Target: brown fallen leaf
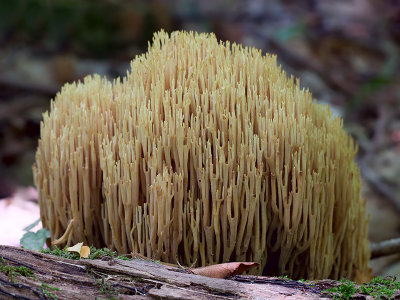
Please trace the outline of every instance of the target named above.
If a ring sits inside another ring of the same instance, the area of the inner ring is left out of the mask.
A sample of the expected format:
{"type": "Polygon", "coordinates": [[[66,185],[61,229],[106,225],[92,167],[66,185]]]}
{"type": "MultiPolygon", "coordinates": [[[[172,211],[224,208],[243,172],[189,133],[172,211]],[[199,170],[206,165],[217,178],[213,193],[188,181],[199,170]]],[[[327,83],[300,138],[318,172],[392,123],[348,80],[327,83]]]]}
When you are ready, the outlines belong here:
{"type": "Polygon", "coordinates": [[[191,269],[189,270],[195,274],[215,278],[220,278],[224,279],[230,276],[239,275],[248,270],[259,265],[258,263],[254,262],[231,262],[229,263],[225,263],[207,266],[198,268],[191,269]]]}
{"type": "Polygon", "coordinates": [[[67,248],[67,251],[71,252],[75,252],[79,254],[80,256],[80,258],[88,258],[88,257],[90,253],[90,249],[88,246],[84,246],[82,241],[81,243],[77,243],[76,245],[67,248]]]}
{"type": "Polygon", "coordinates": [[[88,258],[90,253],[90,247],[86,246],[82,246],[80,253],[80,257],[83,258],[88,258]]]}

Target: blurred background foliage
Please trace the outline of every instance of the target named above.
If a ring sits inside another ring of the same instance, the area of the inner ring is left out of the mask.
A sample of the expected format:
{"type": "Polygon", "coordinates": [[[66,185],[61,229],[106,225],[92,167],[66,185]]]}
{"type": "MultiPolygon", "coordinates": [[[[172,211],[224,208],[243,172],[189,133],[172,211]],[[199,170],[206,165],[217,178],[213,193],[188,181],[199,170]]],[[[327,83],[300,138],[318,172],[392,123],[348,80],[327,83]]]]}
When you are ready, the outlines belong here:
{"type": "MultiPolygon", "coordinates": [[[[131,60],[138,54],[145,52],[154,32],[162,28],[169,32],[173,30],[194,30],[200,32],[214,32],[218,38],[257,47],[264,51],[276,54],[285,71],[300,78],[302,87],[309,89],[320,103],[330,104],[334,114],[343,117],[346,130],[355,137],[360,147],[358,159],[365,183],[364,192],[371,213],[370,240],[375,241],[400,236],[400,46],[400,3],[396,0],[297,0],[218,0],[212,1],[190,0],[151,1],[105,0],[1,0],[0,5],[0,198],[9,197],[18,186],[28,186],[33,184],[31,168],[39,134],[42,115],[63,84],[81,79],[88,74],[98,73],[111,79],[125,74],[131,60]]],[[[400,272],[399,256],[394,256],[381,260],[374,260],[374,273],[400,272]]]]}
{"type": "Polygon", "coordinates": [[[69,0],[48,1],[42,0],[21,0],[9,1],[0,2],[0,27],[2,42],[9,41],[20,42],[42,47],[49,51],[71,50],[80,55],[101,58],[110,57],[118,54],[118,49],[129,46],[132,42],[144,48],[152,36],[154,31],[167,25],[163,23],[163,18],[156,15],[160,13],[146,1],[138,2],[123,1],[69,0]]]}

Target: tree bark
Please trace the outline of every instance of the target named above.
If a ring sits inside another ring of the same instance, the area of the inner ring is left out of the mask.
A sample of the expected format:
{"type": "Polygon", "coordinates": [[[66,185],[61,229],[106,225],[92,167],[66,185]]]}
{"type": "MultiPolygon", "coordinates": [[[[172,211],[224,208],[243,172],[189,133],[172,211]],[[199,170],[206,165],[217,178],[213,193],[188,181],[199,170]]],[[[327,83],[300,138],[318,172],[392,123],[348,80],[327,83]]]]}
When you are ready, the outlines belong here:
{"type": "Polygon", "coordinates": [[[111,299],[253,299],[321,299],[320,291],[326,287],[312,287],[308,284],[286,279],[257,276],[235,276],[229,279],[217,279],[193,274],[187,270],[169,266],[141,259],[126,260],[114,259],[104,260],[100,259],[92,260],[88,259],[72,260],[20,248],[5,246],[0,246],[0,258],[3,258],[2,265],[19,266],[25,266],[33,271],[33,277],[18,275],[13,278],[4,272],[0,272],[0,298],[7,297],[15,297],[21,299],[111,299]]]}

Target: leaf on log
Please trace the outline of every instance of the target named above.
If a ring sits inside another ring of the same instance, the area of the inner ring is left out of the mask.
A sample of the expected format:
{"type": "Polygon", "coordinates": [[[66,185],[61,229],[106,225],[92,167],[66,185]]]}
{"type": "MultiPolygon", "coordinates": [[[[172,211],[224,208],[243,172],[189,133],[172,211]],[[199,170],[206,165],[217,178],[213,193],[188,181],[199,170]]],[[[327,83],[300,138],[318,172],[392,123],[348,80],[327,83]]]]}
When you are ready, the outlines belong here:
{"type": "Polygon", "coordinates": [[[252,262],[231,262],[229,263],[225,263],[213,265],[192,269],[189,270],[195,274],[215,278],[219,278],[223,279],[235,275],[239,275],[248,270],[259,265],[258,263],[252,262]]]}
{"type": "Polygon", "coordinates": [[[88,257],[90,253],[90,249],[88,246],[84,246],[82,241],[81,243],[77,243],[76,245],[67,248],[67,251],[72,252],[78,253],[80,256],[80,258],[88,258],[88,257]]]}

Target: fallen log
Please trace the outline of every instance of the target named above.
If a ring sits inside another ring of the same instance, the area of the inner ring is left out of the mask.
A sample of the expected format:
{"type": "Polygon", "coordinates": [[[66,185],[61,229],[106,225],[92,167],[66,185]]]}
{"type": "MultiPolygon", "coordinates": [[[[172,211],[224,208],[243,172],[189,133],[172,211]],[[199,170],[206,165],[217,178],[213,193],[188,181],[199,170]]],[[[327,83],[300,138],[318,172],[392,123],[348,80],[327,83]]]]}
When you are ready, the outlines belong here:
{"type": "Polygon", "coordinates": [[[143,259],[122,260],[118,259],[87,259],[73,260],[39,252],[8,246],[0,246],[0,257],[3,268],[0,274],[0,297],[13,297],[21,299],[134,299],[273,299],[320,299],[321,288],[313,287],[309,284],[282,278],[237,275],[228,279],[211,278],[193,274],[188,270],[169,266],[143,259]],[[13,274],[4,270],[5,265],[11,268],[23,266],[30,271],[21,276],[18,272],[13,274]]]}

